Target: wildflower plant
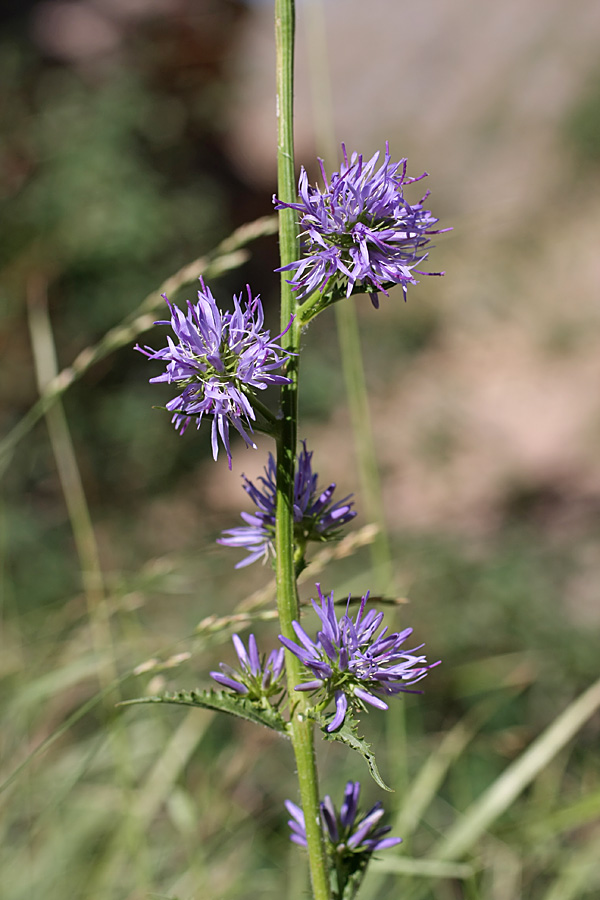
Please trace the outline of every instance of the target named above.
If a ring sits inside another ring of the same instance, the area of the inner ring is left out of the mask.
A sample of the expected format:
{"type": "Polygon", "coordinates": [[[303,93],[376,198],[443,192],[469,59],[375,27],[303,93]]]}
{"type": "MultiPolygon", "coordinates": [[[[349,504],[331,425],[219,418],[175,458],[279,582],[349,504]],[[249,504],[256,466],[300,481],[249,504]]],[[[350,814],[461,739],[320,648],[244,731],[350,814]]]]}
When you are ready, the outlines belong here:
{"type": "Polygon", "coordinates": [[[367,741],[358,734],[359,722],[370,710],[385,710],[403,694],[421,692],[414,688],[434,666],[421,652],[422,645],[406,646],[413,630],[391,631],[366,589],[355,612],[349,602],[339,614],[332,593],[319,592],[312,605],[320,623],[314,636],[301,620],[297,578],[307,564],[307,545],[335,540],[356,516],[352,495],[334,500],[335,483],[320,487],[311,452],[297,437],[301,329],[329,304],[366,291],[377,308],[378,293],[400,284],[405,294],[427,257],[438,220],[425,205],[428,195],[411,205],[403,189],[421,178],[408,178],[406,159],[393,163],[388,143],[381,162],[378,153],[366,161],[356,152],[349,157],[343,144],[343,164],[328,180],[322,163],[323,188],[311,187],[303,167],[297,195],[292,137],[294,0],[275,0],[277,57],[278,189],[281,300],[279,333],[274,339],[266,328],[260,299],[248,285],[245,296],[233,296],[233,311],[223,311],[207,285],[202,280],[197,303],[188,302],[186,314],[168,299],[170,334],[162,348],[136,347],[152,361],[166,364],[165,370],[150,381],[176,386],[177,394],[165,403],[175,427],[182,436],[193,422],[199,429],[204,418],[211,420],[211,444],[215,461],[221,441],[231,467],[230,427],[234,427],[248,447],[256,448],[254,435],[260,431],[275,441],[275,454],[269,453],[263,475],[254,482],[243,475],[243,487],[256,508],[242,514],[243,525],[225,529],[218,543],[248,552],[236,567],[270,559],[275,567],[279,647],[261,655],[253,633],[245,644],[239,634],[232,635],[237,663],[223,662],[210,674],[218,689],[167,694],[134,702],[168,702],[217,710],[266,726],[290,739],[294,751],[301,805],[288,801],[293,841],[307,849],[314,900],[348,900],[356,894],[373,853],[393,848],[401,839],[388,837],[389,827],[379,825],[384,811],[379,802],[362,818],[358,812],[360,783],[348,782],[339,813],[328,795],[320,803],[314,744],[317,728],[325,740],[340,742],[363,756],[375,781],[386,789],[367,741]],[[271,385],[279,389],[278,403],[271,409],[257,395],[271,385]]]}

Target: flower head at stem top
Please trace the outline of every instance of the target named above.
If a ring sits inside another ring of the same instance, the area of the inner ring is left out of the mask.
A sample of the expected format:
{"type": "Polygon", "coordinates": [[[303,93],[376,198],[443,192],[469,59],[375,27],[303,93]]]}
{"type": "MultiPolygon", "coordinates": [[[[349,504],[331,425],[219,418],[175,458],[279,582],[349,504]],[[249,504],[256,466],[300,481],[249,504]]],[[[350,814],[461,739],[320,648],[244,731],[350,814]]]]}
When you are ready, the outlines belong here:
{"type": "MultiPolygon", "coordinates": [[[[345,789],[343,802],[338,813],[329,795],[320,804],[322,828],[333,870],[337,877],[337,897],[344,897],[344,887],[351,876],[357,871],[364,871],[369,860],[374,852],[398,845],[403,839],[396,837],[385,837],[391,830],[391,826],[380,826],[379,823],[384,814],[383,806],[379,801],[365,814],[359,817],[358,806],[361,787],[359,782],[348,781],[345,789]]],[[[301,809],[288,799],[285,804],[291,818],[288,823],[291,830],[290,840],[301,846],[306,846],[305,818],[301,809]]]]}
{"type": "MultiPolygon", "coordinates": [[[[334,482],[322,490],[318,485],[318,474],[312,470],[312,453],[307,450],[306,441],[302,441],[302,449],[298,455],[295,475],[293,511],[295,548],[299,557],[303,558],[307,541],[325,541],[336,537],[341,527],[348,523],[356,514],[352,507],[351,494],[334,503],[332,498],[336,487],[334,482]]],[[[262,557],[265,562],[274,552],[276,492],[276,461],[270,453],[267,466],[256,484],[244,476],[244,488],[256,506],[256,511],[252,513],[241,512],[241,516],[247,525],[225,530],[218,543],[233,547],[242,547],[248,551],[248,556],[236,564],[236,568],[247,566],[262,557]]]]}
{"type": "Polygon", "coordinates": [[[328,295],[331,302],[354,292],[369,292],[374,307],[378,307],[378,292],[388,293],[388,288],[400,283],[406,300],[407,284],[416,284],[415,274],[445,274],[424,272],[417,268],[427,257],[430,237],[451,229],[435,229],[439,220],[424,207],[429,191],[417,203],[411,204],[404,198],[404,187],[425,177],[427,173],[415,178],[406,177],[407,159],[392,163],[387,142],[384,160],[378,169],[379,151],[366,163],[361,155],[353,153],[349,160],[344,143],[342,147],[344,160],[339,170],[327,179],[323,161],[319,160],[325,189],[309,185],[306,170],[302,167],[299,182],[299,203],[285,203],[274,197],[275,209],[290,208],[298,211],[305,251],[303,258],[282,267],[281,271],[294,270],[290,283],[301,299],[318,290],[328,295]]]}
{"type": "Polygon", "coordinates": [[[271,651],[266,660],[259,655],[256,640],[253,634],[249,634],[247,651],[239,635],[234,634],[232,639],[239,661],[239,671],[223,663],[219,664],[220,672],[210,672],[210,676],[219,684],[239,694],[247,696],[251,700],[260,700],[281,694],[285,688],[281,681],[284,670],[284,653],[283,648],[271,651]]]}
{"type": "Polygon", "coordinates": [[[417,693],[409,688],[427,675],[428,671],[440,663],[428,664],[425,656],[415,654],[423,645],[404,650],[403,644],[412,633],[411,627],[390,635],[386,626],[378,634],[384,615],[373,609],[366,610],[368,594],[362,597],[357,614],[353,619],[349,614],[349,600],[345,613],[338,619],[333,600],[333,592],[325,597],[317,584],[320,604],[313,600],[312,604],[323,625],[313,641],[297,621],[292,624],[299,643],[280,635],[279,639],[286,648],[293,653],[308,670],[312,678],[295,686],[295,690],[313,693],[321,711],[334,699],[336,712],[326,728],[329,733],[342,725],[348,711],[365,710],[367,705],[386,710],[388,698],[402,692],[417,693]]]}
{"type": "Polygon", "coordinates": [[[171,321],[160,321],[155,324],[171,324],[176,340],[167,335],[167,346],[157,351],[136,345],[137,349],[150,359],[166,361],[166,372],[149,380],[174,384],[181,392],[165,405],[173,413],[172,422],[182,435],[194,418],[199,429],[204,414],[213,418],[211,438],[213,457],[217,460],[219,436],[224,445],[231,470],[229,426],[234,426],[249,447],[257,447],[251,437],[256,416],[253,400],[253,393],[274,384],[289,383],[290,379],[274,371],[281,368],[289,354],[277,343],[282,334],[272,339],[268,330],[263,330],[264,316],[259,296],[252,297],[251,289],[247,285],[247,298],[243,304],[241,295],[233,298],[233,312],[221,312],[209,288],[202,281],[197,304],[188,303],[187,316],[164,296],[171,314],[171,321]]]}

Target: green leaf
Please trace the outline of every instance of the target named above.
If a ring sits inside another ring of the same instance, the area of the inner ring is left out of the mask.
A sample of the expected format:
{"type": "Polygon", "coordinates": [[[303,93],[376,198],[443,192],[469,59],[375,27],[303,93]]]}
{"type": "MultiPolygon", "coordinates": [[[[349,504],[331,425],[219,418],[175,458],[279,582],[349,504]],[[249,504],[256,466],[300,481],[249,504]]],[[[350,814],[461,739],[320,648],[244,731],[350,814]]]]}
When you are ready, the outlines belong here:
{"type": "Polygon", "coordinates": [[[325,740],[342,742],[362,755],[366,762],[373,779],[381,788],[389,792],[394,792],[383,780],[379,772],[374,755],[371,751],[370,744],[357,734],[359,722],[347,716],[342,726],[331,733],[326,731],[326,726],[333,718],[334,714],[316,719],[321,727],[325,740]]]}
{"type": "Polygon", "coordinates": [[[288,723],[277,710],[270,706],[264,707],[257,703],[246,698],[245,696],[210,690],[210,691],[189,691],[168,692],[161,695],[139,698],[121,702],[119,706],[154,703],[173,704],[203,708],[226,713],[269,728],[288,737],[288,723]]]}

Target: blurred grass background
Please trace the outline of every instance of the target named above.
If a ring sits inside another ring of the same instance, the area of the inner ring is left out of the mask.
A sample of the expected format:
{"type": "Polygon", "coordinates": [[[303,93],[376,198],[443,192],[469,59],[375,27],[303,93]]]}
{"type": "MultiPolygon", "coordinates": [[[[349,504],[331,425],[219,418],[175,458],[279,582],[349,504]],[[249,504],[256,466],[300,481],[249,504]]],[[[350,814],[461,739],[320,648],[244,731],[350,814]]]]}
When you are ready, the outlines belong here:
{"type": "MultiPolygon", "coordinates": [[[[364,887],[364,897],[565,900],[599,895],[600,801],[597,715],[587,720],[496,819],[441,871],[416,869],[488,788],[598,676],[600,489],[599,307],[600,157],[600,14],[594,2],[409,3],[299,2],[298,160],[313,170],[319,112],[310,89],[315,14],[327,40],[333,126],[339,140],[370,154],[389,137],[394,156],[408,155],[411,173],[431,172],[432,208],[456,229],[431,254],[432,269],[449,273],[384,302],[377,314],[359,297],[357,306],[397,589],[409,602],[390,614],[395,624],[408,623],[442,666],[428,678],[423,698],[406,698],[410,802],[403,810],[401,791],[384,799],[404,843],[393,863],[378,863],[364,887]]],[[[213,464],[203,432],[178,438],[164,413],[145,358],[131,351],[132,340],[87,369],[5,459],[0,526],[2,604],[1,893],[3,898],[237,898],[306,896],[304,859],[287,841],[283,799],[295,793],[291,749],[263,732],[192,710],[115,707],[120,698],[207,683],[206,672],[224,655],[230,628],[217,629],[205,617],[230,615],[271,579],[267,569],[233,571],[234,553],[213,543],[222,528],[234,525],[243,502],[239,474],[258,475],[270,446],[234,453],[234,473],[213,464]],[[149,658],[167,665],[132,675],[149,658]]],[[[270,214],[275,183],[271,3],[171,0],[43,0],[3,7],[0,58],[0,312],[2,432],[10,435],[53,376],[125,318],[172,273],[211,250],[241,223],[270,214]]],[[[326,314],[305,334],[301,434],[307,437],[324,480],[360,496],[333,315],[326,314]]],[[[261,293],[272,325],[277,321],[276,241],[264,236],[250,245],[245,265],[210,282],[222,303],[248,281],[261,293]]],[[[376,586],[368,545],[328,563],[314,577],[341,596],[376,586]]],[[[364,780],[365,805],[380,798],[361,760],[329,745],[321,749],[323,790],[338,798],[348,777],[364,780]]],[[[398,720],[392,713],[363,722],[387,781],[398,785],[404,776],[398,720]]],[[[255,625],[265,647],[273,645],[273,624],[255,625]]]]}

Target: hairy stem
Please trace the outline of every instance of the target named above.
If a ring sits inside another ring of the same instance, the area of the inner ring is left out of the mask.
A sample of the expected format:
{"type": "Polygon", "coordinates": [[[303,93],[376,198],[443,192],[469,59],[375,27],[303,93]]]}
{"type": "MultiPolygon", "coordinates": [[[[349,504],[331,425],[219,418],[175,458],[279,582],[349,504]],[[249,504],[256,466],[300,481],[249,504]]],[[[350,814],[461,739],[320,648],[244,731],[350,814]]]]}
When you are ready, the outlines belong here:
{"type": "MultiPolygon", "coordinates": [[[[294,638],[292,621],[299,618],[299,608],[294,557],[293,524],[293,501],[297,434],[298,356],[300,326],[296,318],[282,338],[282,346],[295,355],[290,357],[286,372],[292,382],[282,387],[281,398],[282,417],[280,434],[277,443],[276,536],[276,574],[278,611],[282,633],[289,638],[294,638]]],[[[307,700],[293,689],[301,680],[300,661],[286,650],[286,663],[289,697],[300,697],[291,712],[291,734],[298,774],[300,797],[305,818],[309,861],[314,900],[330,900],[328,870],[320,823],[318,786],[314,745],[313,723],[305,715],[307,700]]],[[[294,202],[296,193],[293,135],[293,86],[295,7],[294,0],[275,0],[275,28],[277,63],[278,195],[283,202],[294,202]]],[[[286,265],[299,257],[298,231],[293,210],[285,208],[279,211],[279,233],[281,266],[286,265]]],[[[296,300],[286,279],[286,272],[281,272],[281,329],[285,329],[296,312],[296,300]]]]}

